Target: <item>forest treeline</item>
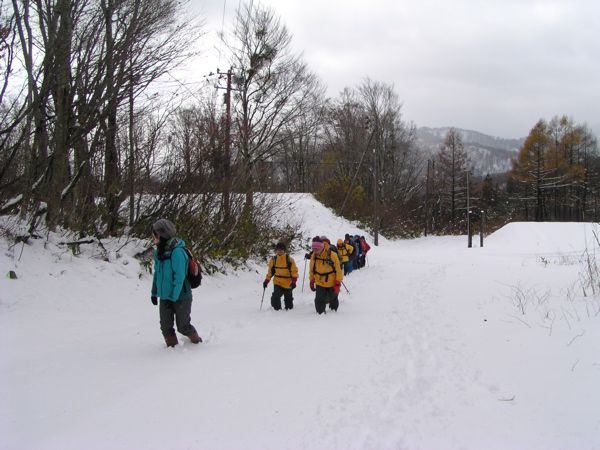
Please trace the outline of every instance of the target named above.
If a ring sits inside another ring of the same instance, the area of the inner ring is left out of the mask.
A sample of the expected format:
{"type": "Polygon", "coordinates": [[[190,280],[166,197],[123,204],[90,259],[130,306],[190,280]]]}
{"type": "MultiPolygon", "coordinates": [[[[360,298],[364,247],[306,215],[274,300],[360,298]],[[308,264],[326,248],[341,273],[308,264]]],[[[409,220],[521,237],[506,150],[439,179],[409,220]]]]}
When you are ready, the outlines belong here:
{"type": "Polygon", "coordinates": [[[368,78],[328,99],[323,84],[291,46],[291,35],[274,10],[253,2],[241,5],[220,44],[227,69],[211,74],[213,82],[207,86],[182,84],[177,95],[159,88],[176,69],[196,56],[195,45],[203,39],[202,26],[185,18],[185,4],[175,0],[0,0],[0,214],[17,214],[29,224],[28,232],[32,237],[40,227],[62,227],[84,235],[149,235],[149,224],[160,216],[175,220],[189,243],[209,259],[236,261],[271,250],[265,243],[299,237],[295,229],[277,229],[273,219],[286,211],[285,203],[259,192],[310,192],[342,215],[361,222],[367,229],[390,236],[415,236],[425,233],[465,233],[466,208],[484,212],[491,228],[512,220],[596,220],[600,179],[596,138],[586,127],[565,116],[539,121],[532,129],[510,173],[473,177],[459,131],[451,129],[435,157],[426,157],[417,145],[415,125],[403,118],[401,100],[392,85],[368,78]]]}

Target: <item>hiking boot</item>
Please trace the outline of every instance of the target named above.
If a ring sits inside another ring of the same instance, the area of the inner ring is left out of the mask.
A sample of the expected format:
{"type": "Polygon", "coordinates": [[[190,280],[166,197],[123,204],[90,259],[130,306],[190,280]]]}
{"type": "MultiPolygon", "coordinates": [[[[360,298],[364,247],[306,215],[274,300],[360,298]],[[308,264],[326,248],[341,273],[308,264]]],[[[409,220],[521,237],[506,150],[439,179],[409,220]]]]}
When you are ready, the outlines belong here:
{"type": "Polygon", "coordinates": [[[178,345],[178,340],[176,335],[166,335],[168,336],[164,336],[165,342],[168,348],[169,347],[173,347],[177,345],[178,345]]]}
{"type": "Polygon", "coordinates": [[[201,338],[198,334],[197,331],[194,331],[193,333],[187,336],[191,342],[195,344],[202,343],[202,339],[201,338]]]}

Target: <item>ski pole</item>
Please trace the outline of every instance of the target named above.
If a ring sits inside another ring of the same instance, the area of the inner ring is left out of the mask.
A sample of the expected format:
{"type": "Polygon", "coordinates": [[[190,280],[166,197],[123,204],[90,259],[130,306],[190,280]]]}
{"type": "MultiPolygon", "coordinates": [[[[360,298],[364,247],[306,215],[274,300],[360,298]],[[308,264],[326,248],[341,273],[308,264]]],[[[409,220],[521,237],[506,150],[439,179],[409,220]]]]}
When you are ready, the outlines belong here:
{"type": "Polygon", "coordinates": [[[341,283],[343,287],[344,287],[348,294],[350,294],[350,292],[343,281],[341,283]]]}
{"type": "Polygon", "coordinates": [[[266,287],[264,287],[263,290],[263,294],[261,299],[260,310],[262,310],[262,307],[265,294],[266,290],[266,287]]]}
{"type": "Polygon", "coordinates": [[[304,262],[304,267],[302,281],[302,285],[301,292],[303,292],[305,278],[306,268],[306,263],[307,261],[305,257],[304,262]]]}

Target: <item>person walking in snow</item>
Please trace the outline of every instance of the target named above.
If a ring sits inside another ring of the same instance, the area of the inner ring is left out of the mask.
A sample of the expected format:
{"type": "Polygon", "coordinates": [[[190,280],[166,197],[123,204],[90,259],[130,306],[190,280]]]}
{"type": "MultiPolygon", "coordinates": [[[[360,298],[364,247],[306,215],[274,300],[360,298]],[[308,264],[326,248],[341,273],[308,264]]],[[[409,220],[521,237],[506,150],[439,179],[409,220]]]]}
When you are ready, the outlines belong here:
{"type": "Polygon", "coordinates": [[[321,314],[325,312],[327,303],[332,311],[337,311],[339,304],[338,296],[343,278],[343,274],[337,253],[332,251],[328,243],[318,236],[313,239],[311,246],[313,251],[310,262],[310,287],[311,291],[315,292],[315,308],[317,313],[321,314]]]}
{"type": "Polygon", "coordinates": [[[271,279],[274,278],[274,289],[271,298],[271,306],[276,310],[281,310],[281,297],[284,297],[285,310],[289,310],[293,309],[293,289],[295,289],[298,276],[298,269],[295,261],[291,256],[286,253],[286,245],[282,242],[278,242],[276,246],[276,255],[272,257],[269,261],[267,274],[263,283],[264,290],[267,287],[271,279]]]}
{"type": "Polygon", "coordinates": [[[338,259],[340,259],[339,257],[338,250],[334,245],[333,247],[330,240],[327,236],[323,235],[321,237],[322,242],[327,246],[328,246],[331,251],[336,253],[337,255],[338,253],[338,259]]]}
{"type": "Polygon", "coordinates": [[[358,235],[353,236],[354,250],[354,254],[353,252],[354,260],[354,266],[356,269],[360,269],[364,266],[361,265],[361,261],[363,253],[362,245],[361,243],[358,235]]]}
{"type": "Polygon", "coordinates": [[[188,260],[188,255],[185,250],[185,242],[176,237],[176,229],[173,223],[166,219],[159,219],[152,226],[153,239],[156,246],[154,253],[154,269],[151,299],[153,305],[157,305],[160,298],[159,314],[160,318],[160,327],[167,347],[173,347],[179,343],[174,328],[175,323],[180,334],[186,335],[193,344],[203,342],[191,322],[192,290],[187,278],[188,260]]]}
{"type": "Polygon", "coordinates": [[[354,250],[353,246],[345,242],[341,239],[338,239],[337,244],[338,255],[340,256],[341,261],[340,261],[343,267],[344,276],[348,275],[350,271],[350,256],[354,250]]]}
{"type": "Polygon", "coordinates": [[[352,253],[349,254],[349,258],[347,268],[348,275],[353,272],[355,268],[354,263],[355,252],[354,251],[355,249],[354,244],[350,235],[346,234],[345,236],[344,243],[350,245],[352,248],[352,253]]]}
{"type": "Polygon", "coordinates": [[[365,237],[361,235],[360,240],[360,241],[362,249],[362,254],[359,263],[361,267],[365,267],[366,261],[366,257],[368,252],[371,248],[369,244],[366,241],[365,237]]]}

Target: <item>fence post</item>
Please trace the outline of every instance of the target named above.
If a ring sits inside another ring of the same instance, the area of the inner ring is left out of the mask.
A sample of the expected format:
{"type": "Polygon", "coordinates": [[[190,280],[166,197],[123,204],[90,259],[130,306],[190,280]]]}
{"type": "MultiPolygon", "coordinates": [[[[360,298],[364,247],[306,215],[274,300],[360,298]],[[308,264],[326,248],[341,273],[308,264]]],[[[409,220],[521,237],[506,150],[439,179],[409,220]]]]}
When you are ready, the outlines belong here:
{"type": "Polygon", "coordinates": [[[484,239],[484,227],[485,219],[484,221],[485,212],[486,211],[482,210],[480,212],[480,247],[483,247],[484,239]]]}

